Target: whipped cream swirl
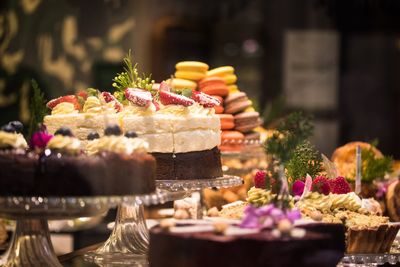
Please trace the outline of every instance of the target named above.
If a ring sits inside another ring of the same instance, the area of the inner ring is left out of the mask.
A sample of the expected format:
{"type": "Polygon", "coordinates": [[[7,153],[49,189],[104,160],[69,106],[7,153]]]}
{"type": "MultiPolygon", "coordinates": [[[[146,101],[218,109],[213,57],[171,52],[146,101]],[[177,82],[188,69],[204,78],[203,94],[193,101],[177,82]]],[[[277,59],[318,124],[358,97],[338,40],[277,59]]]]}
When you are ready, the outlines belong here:
{"type": "Polygon", "coordinates": [[[0,148],[9,148],[22,149],[26,149],[28,146],[26,141],[22,134],[18,133],[11,133],[3,131],[0,131],[0,148]]]}
{"type": "Polygon", "coordinates": [[[116,111],[114,107],[116,102],[112,101],[108,103],[106,103],[102,104],[99,98],[98,98],[94,96],[89,96],[86,100],[83,107],[83,112],[86,113],[104,113],[109,114],[116,113],[116,111]]]}
{"type": "Polygon", "coordinates": [[[51,114],[52,115],[69,114],[74,114],[78,113],[78,110],[76,110],[74,104],[67,102],[63,102],[58,104],[52,109],[51,114]]]}
{"type": "Polygon", "coordinates": [[[75,155],[73,154],[78,154],[81,150],[81,144],[79,140],[77,138],[68,136],[59,135],[55,135],[47,144],[46,148],[60,151],[65,153],[75,155]]]}
{"type": "Polygon", "coordinates": [[[119,153],[123,154],[130,155],[136,152],[141,152],[146,153],[149,147],[148,143],[142,139],[138,138],[128,138],[124,136],[117,136],[114,135],[110,136],[104,136],[98,139],[89,142],[86,147],[86,154],[91,155],[97,154],[103,152],[110,152],[119,153]]]}

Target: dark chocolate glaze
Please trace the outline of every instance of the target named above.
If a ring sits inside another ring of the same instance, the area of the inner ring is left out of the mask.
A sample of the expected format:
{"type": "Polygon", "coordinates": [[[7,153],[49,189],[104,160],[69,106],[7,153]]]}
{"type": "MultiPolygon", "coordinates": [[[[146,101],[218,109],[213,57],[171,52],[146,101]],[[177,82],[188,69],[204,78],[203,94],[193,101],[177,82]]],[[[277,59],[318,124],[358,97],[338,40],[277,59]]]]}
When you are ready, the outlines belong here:
{"type": "Polygon", "coordinates": [[[145,154],[141,154],[125,155],[113,153],[103,153],[99,155],[91,156],[81,155],[75,156],[65,155],[53,151],[49,156],[42,155],[6,153],[5,151],[0,151],[0,194],[11,196],[95,196],[118,195],[146,194],[155,191],[155,173],[156,169],[155,160],[151,155],[145,154]]]}
{"type": "Polygon", "coordinates": [[[151,153],[156,159],[157,163],[156,180],[182,180],[205,179],[211,179],[223,176],[219,149],[216,147],[210,150],[181,153],[151,153]]]}
{"type": "MultiPolygon", "coordinates": [[[[336,266],[344,255],[344,243],[340,244],[336,242],[332,242],[333,238],[330,234],[326,234],[314,232],[309,228],[304,238],[294,238],[290,237],[276,238],[268,231],[257,234],[238,236],[224,236],[211,233],[195,233],[175,234],[164,231],[160,227],[155,227],[150,232],[150,248],[149,255],[150,267],[219,267],[223,266],[236,267],[263,267],[268,266],[277,267],[294,266],[298,267],[307,266],[332,267],[336,266]]],[[[340,234],[344,236],[343,230],[340,234]]]]}

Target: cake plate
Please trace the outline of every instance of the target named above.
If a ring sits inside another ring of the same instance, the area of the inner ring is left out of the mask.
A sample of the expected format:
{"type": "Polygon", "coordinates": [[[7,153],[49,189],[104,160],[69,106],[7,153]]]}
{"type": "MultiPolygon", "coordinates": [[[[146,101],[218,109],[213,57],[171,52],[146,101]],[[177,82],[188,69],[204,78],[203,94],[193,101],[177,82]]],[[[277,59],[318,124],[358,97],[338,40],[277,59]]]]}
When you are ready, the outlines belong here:
{"type": "MultiPolygon", "coordinates": [[[[147,255],[149,244],[149,234],[144,216],[144,206],[153,205],[161,203],[156,201],[145,203],[137,201],[125,202],[118,205],[117,214],[113,230],[110,236],[106,242],[94,251],[89,252],[84,255],[84,259],[97,264],[110,266],[114,265],[143,266],[148,266],[147,255]]],[[[214,179],[194,180],[157,180],[156,183],[158,190],[164,190],[169,192],[167,201],[171,201],[184,198],[191,194],[192,191],[197,191],[204,188],[215,187],[219,188],[236,186],[242,184],[242,178],[233,176],[225,176],[214,179]]]]}

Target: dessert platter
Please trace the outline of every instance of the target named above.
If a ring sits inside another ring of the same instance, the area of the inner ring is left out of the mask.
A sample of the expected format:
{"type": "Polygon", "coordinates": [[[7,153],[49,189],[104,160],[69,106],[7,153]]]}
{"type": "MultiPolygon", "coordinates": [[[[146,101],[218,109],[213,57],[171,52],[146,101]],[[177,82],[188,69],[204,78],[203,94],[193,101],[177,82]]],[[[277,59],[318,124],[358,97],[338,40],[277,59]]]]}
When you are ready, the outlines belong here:
{"type": "MultiPolygon", "coordinates": [[[[51,114],[45,116],[43,121],[48,133],[55,134],[60,125],[68,125],[82,144],[87,155],[92,156],[105,149],[124,150],[129,146],[110,139],[110,135],[125,135],[124,139],[141,140],[147,144],[146,150],[156,162],[155,169],[143,168],[143,172],[149,174],[154,170],[154,183],[158,190],[168,191],[174,198],[183,197],[191,192],[208,187],[220,188],[241,185],[241,178],[233,176],[224,176],[221,169],[220,152],[218,146],[220,142],[220,118],[215,115],[214,106],[220,103],[217,99],[202,92],[187,88],[180,90],[171,87],[171,83],[165,81],[157,84],[146,78],[138,77],[136,69],[127,57],[125,61],[126,71],[118,75],[114,80],[115,91],[113,94],[89,88],[74,95],[63,96],[48,102],[47,107],[51,110],[51,114]]],[[[143,216],[143,206],[136,202],[126,203],[119,205],[114,228],[108,240],[99,248],[85,255],[85,259],[99,263],[129,264],[127,262],[146,259],[149,242],[147,229],[143,216]]],[[[121,184],[115,184],[120,188],[121,184]]]]}

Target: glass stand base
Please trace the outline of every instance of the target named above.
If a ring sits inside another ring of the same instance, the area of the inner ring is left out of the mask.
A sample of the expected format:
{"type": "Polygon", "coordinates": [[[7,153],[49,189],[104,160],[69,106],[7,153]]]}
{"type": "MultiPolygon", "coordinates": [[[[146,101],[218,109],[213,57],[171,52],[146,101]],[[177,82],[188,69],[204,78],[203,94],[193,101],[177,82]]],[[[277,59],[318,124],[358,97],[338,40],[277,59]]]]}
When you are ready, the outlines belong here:
{"type": "Polygon", "coordinates": [[[16,227],[11,246],[1,260],[0,265],[6,267],[34,267],[62,267],[56,256],[51,243],[50,238],[47,220],[41,219],[19,219],[16,223],[16,227]]]}
{"type": "Polygon", "coordinates": [[[144,216],[144,212],[143,205],[122,203],[123,204],[118,205],[117,215],[112,233],[106,242],[101,247],[94,251],[85,254],[85,260],[91,261],[99,265],[110,264],[136,266],[147,266],[147,254],[149,243],[149,235],[144,216]]]}

